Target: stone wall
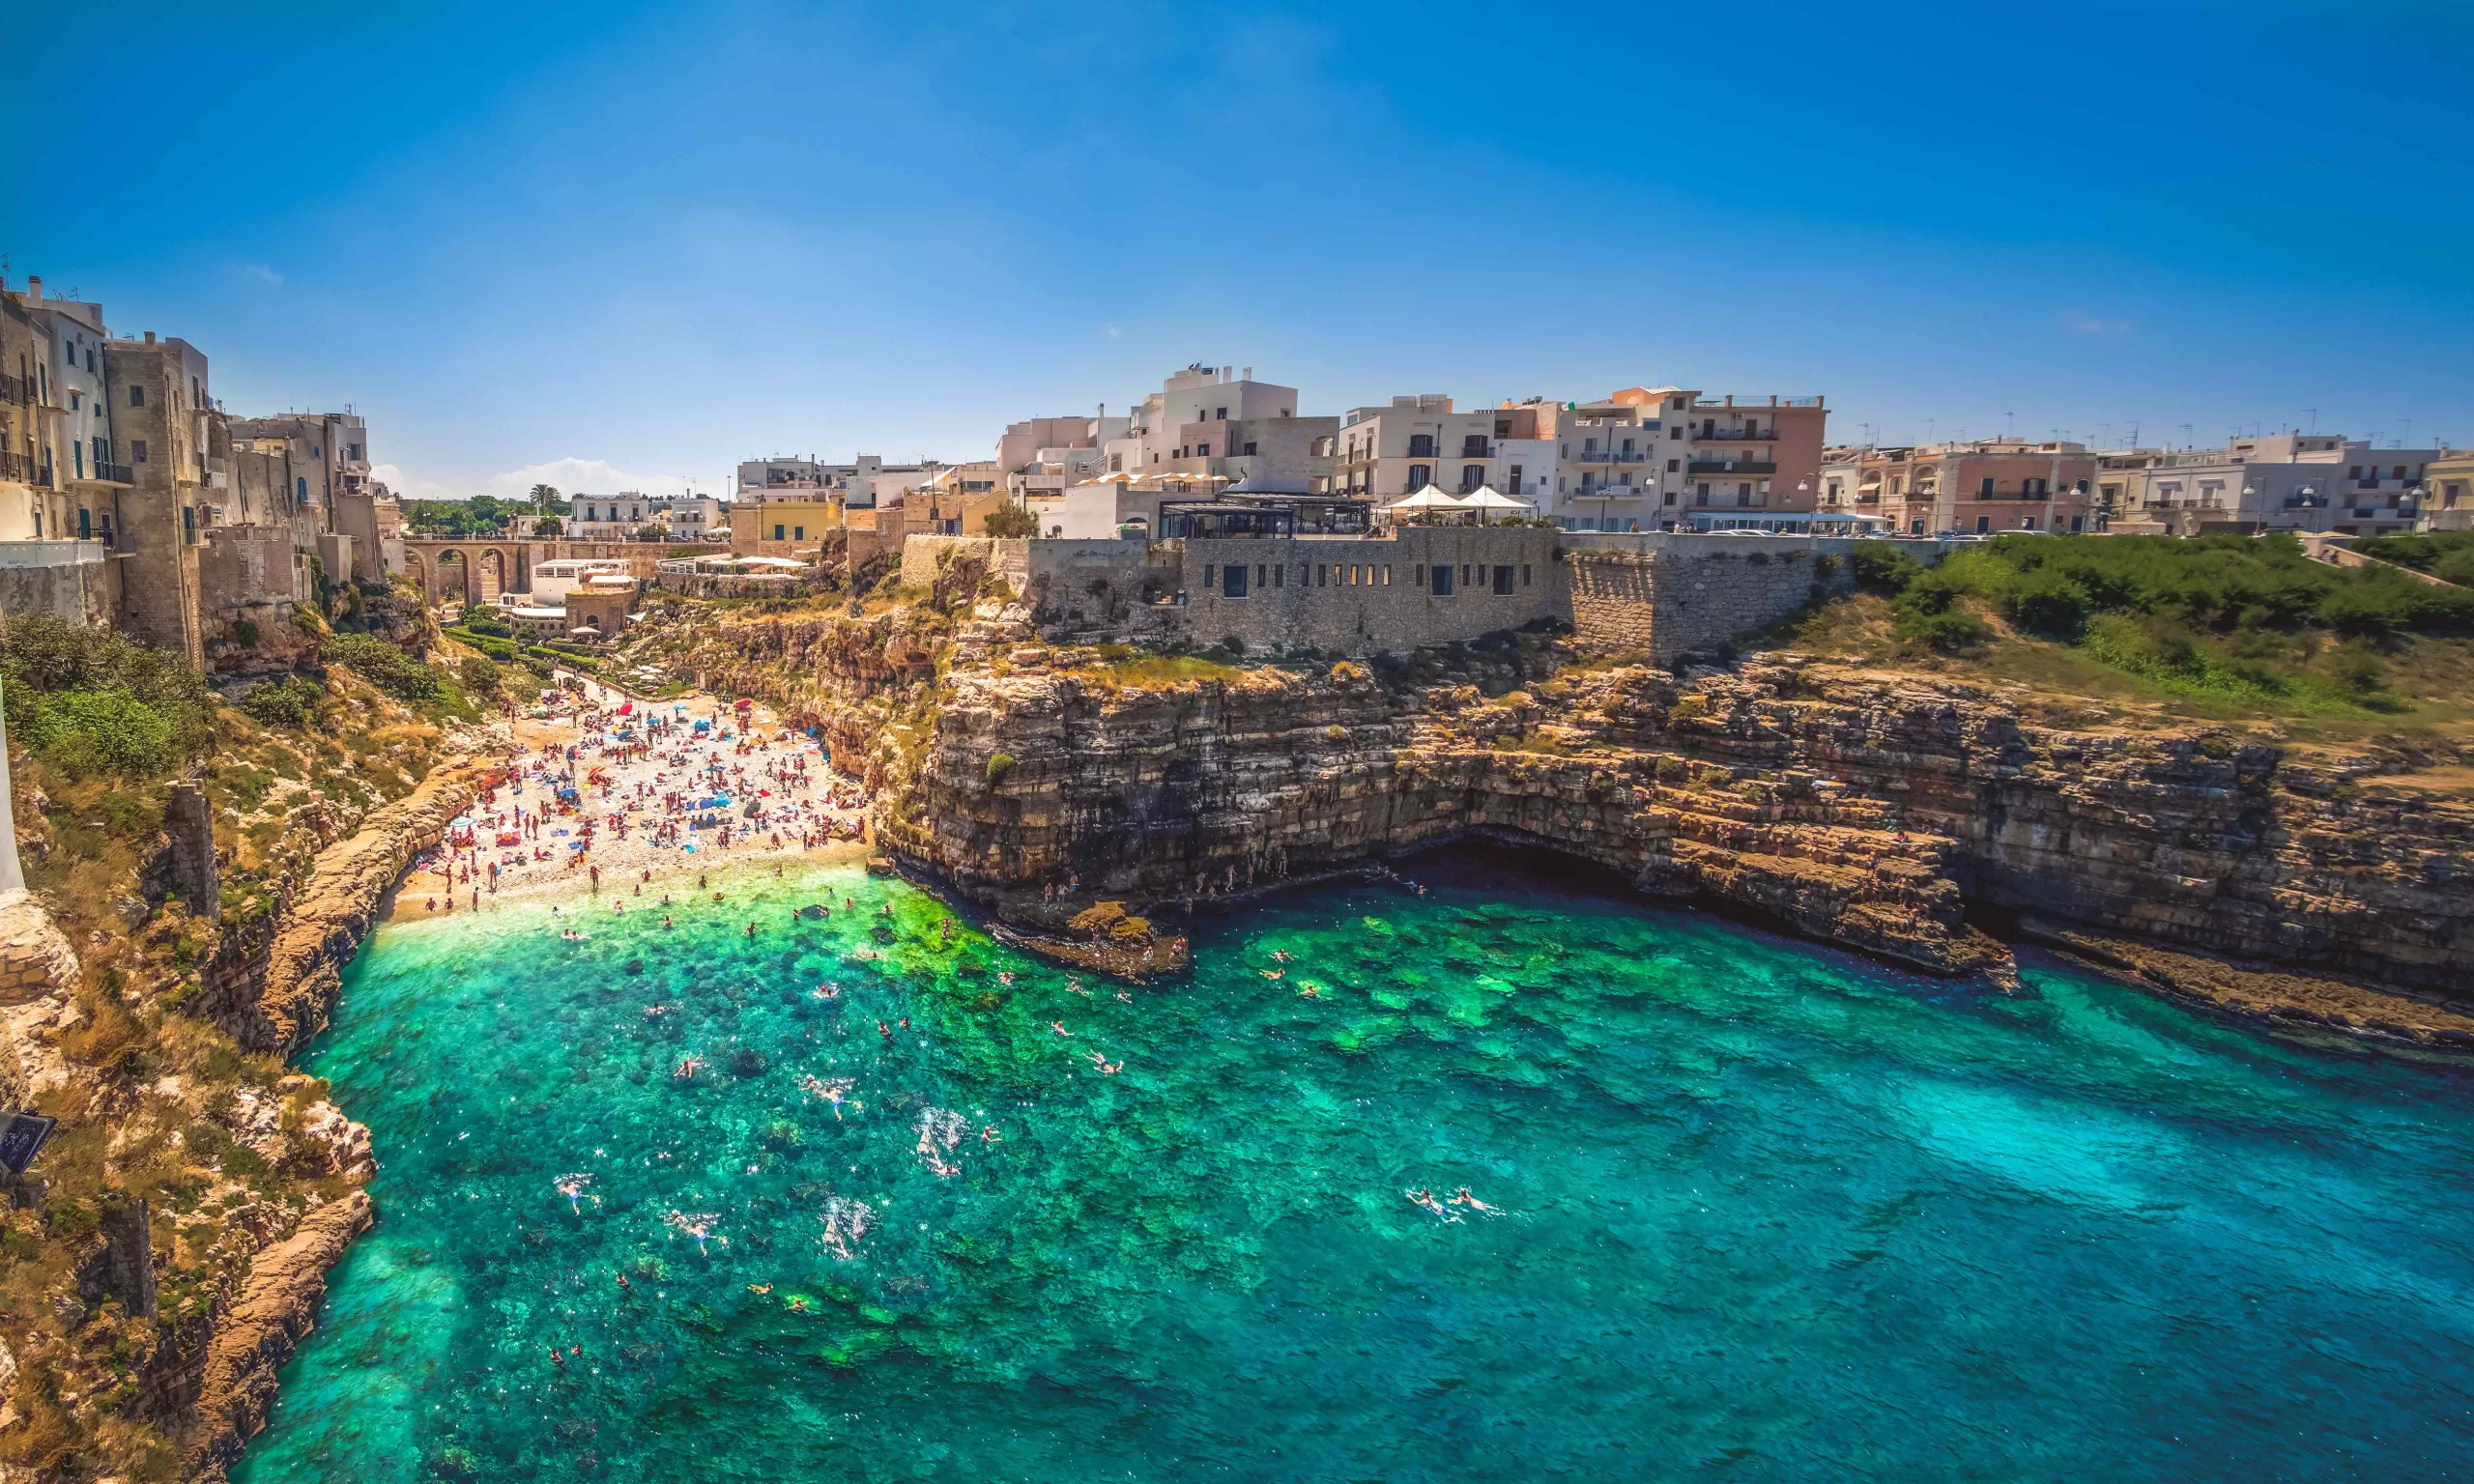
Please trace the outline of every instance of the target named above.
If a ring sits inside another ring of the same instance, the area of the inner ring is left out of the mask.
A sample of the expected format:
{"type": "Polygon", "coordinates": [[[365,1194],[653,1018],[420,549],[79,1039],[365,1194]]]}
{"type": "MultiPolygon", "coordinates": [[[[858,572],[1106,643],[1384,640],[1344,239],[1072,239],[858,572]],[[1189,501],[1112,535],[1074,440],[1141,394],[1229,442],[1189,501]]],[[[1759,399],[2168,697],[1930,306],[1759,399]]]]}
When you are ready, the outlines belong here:
{"type": "Polygon", "coordinates": [[[0,614],[44,614],[90,626],[105,626],[119,608],[118,575],[101,541],[65,539],[0,541],[0,614]]]}
{"type": "Polygon", "coordinates": [[[198,556],[200,600],[206,621],[211,629],[227,631],[236,620],[247,617],[263,627],[283,621],[300,598],[293,534],[288,526],[245,526],[209,528],[198,556]]]}
{"type": "MultiPolygon", "coordinates": [[[[966,557],[994,563],[1033,604],[1042,631],[1054,640],[1179,642],[1206,648],[1234,639],[1255,653],[1306,647],[1359,656],[1443,644],[1548,620],[1568,621],[1585,641],[1610,649],[1645,653],[1660,664],[1707,653],[1853,585],[1852,538],[1688,533],[1586,534],[1539,528],[1409,527],[1364,537],[990,540],[984,537],[910,536],[904,546],[903,583],[925,591],[947,563],[966,557]],[[1452,570],[1452,591],[1439,595],[1432,573],[1440,565],[1452,570]],[[1243,595],[1230,597],[1229,569],[1244,568],[1243,595]]],[[[1905,543],[1921,559],[1939,559],[1937,543],[1905,543]]]]}
{"type": "MultiPolygon", "coordinates": [[[[1787,619],[1817,598],[1840,595],[1853,587],[1852,551],[1861,543],[1854,538],[1679,532],[1628,534],[1568,532],[1562,536],[1567,615],[1580,639],[1601,648],[1643,653],[1661,666],[1687,657],[1713,655],[1728,642],[1787,619]]],[[[1937,542],[1903,542],[1902,546],[1920,560],[1936,561],[1946,549],[1937,542]]]]}

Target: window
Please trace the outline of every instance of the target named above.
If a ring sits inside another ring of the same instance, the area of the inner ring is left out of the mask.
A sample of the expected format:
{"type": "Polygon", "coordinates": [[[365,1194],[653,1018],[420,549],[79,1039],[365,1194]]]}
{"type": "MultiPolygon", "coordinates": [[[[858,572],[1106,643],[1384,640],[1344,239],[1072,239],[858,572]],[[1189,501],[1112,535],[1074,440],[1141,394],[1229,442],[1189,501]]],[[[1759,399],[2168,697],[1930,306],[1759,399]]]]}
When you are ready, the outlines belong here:
{"type": "Polygon", "coordinates": [[[1435,439],[1433,435],[1425,434],[1413,434],[1409,439],[1408,456],[1412,458],[1432,458],[1435,453],[1435,439]]]}
{"type": "Polygon", "coordinates": [[[1513,465],[1509,467],[1508,475],[1509,493],[1516,496],[1521,492],[1523,475],[1523,466],[1513,465]]]}
{"type": "Polygon", "coordinates": [[[91,510],[85,507],[81,507],[78,513],[79,539],[86,539],[92,537],[91,510]]]}
{"type": "Polygon", "coordinates": [[[1315,576],[1315,585],[1318,588],[1329,585],[1329,565],[1317,563],[1314,568],[1315,576]]]}
{"type": "Polygon", "coordinates": [[[1683,438],[1686,430],[1683,424],[1679,424],[1669,429],[1670,440],[1680,440],[1683,438]]]}
{"type": "Polygon", "coordinates": [[[1484,483],[1485,466],[1474,464],[1464,466],[1461,474],[1459,492],[1463,494],[1473,493],[1484,483]]]}
{"type": "Polygon", "coordinates": [[[1453,596],[1454,572],[1452,566],[1439,564],[1432,567],[1432,592],[1436,597],[1453,596]]]}
{"type": "Polygon", "coordinates": [[[149,462],[148,447],[147,442],[143,440],[131,440],[131,445],[132,462],[136,464],[144,464],[149,462]]]}
{"type": "Polygon", "coordinates": [[[1496,564],[1492,570],[1492,590],[1495,595],[1511,595],[1514,590],[1514,568],[1508,564],[1496,564]]]}
{"type": "Polygon", "coordinates": [[[185,540],[194,542],[195,536],[194,506],[183,505],[182,510],[184,536],[185,540]]]}
{"type": "Polygon", "coordinates": [[[1979,515],[1976,522],[1976,533],[1988,533],[1990,527],[1990,517],[1979,515]]]}
{"type": "Polygon", "coordinates": [[[1241,564],[1230,564],[1224,568],[1222,590],[1224,597],[1234,599],[1247,597],[1249,588],[1249,573],[1247,567],[1241,564]]]}
{"type": "Polygon", "coordinates": [[[134,407],[143,407],[145,403],[143,385],[133,385],[129,388],[129,406],[134,407]]]}
{"type": "MultiPolygon", "coordinates": [[[[779,541],[784,539],[785,527],[781,524],[776,524],[773,528],[773,539],[779,541]]],[[[1206,585],[1209,585],[1208,579],[1209,568],[1206,568],[1206,585]]],[[[587,520],[590,519],[589,510],[587,520]]]]}
{"type": "Polygon", "coordinates": [[[1211,446],[1207,442],[1194,445],[1194,457],[1200,458],[1207,458],[1211,456],[1211,446]]]}
{"type": "MultiPolygon", "coordinates": [[[[1996,481],[1993,476],[1984,476],[1980,482],[1980,490],[1979,499],[1990,499],[1994,497],[1996,481]]],[[[1891,493],[1897,493],[1897,481],[1893,480],[1891,493]]]]}
{"type": "Polygon", "coordinates": [[[804,526],[793,526],[793,540],[804,540],[804,526]]]}
{"type": "Polygon", "coordinates": [[[1391,585],[1393,569],[1391,563],[1382,564],[1381,573],[1381,585],[1391,585]]]}
{"type": "Polygon", "coordinates": [[[1420,464],[1409,465],[1407,484],[1412,494],[1431,483],[1431,466],[1420,464]]]}
{"type": "Polygon", "coordinates": [[[82,405],[80,392],[73,389],[69,393],[69,406],[72,412],[80,410],[82,405]]]}
{"type": "Polygon", "coordinates": [[[97,371],[96,354],[94,347],[88,347],[86,353],[86,359],[87,369],[91,374],[97,371]]]}
{"type": "Polygon", "coordinates": [[[1257,454],[1257,443],[1251,440],[1244,443],[1243,452],[1244,456],[1253,456],[1257,454]]]}
{"type": "Polygon", "coordinates": [[[306,485],[305,476],[296,478],[296,498],[299,502],[306,504],[306,485]]]}
{"type": "Polygon", "coordinates": [[[1216,410],[1215,420],[1226,420],[1228,410],[1224,407],[1221,407],[1216,410]]]}
{"type": "Polygon", "coordinates": [[[1678,459],[1668,459],[1666,469],[1669,473],[1682,472],[1682,461],[1678,459]]]}
{"type": "Polygon", "coordinates": [[[1271,580],[1271,585],[1277,588],[1284,587],[1285,562],[1271,567],[1270,572],[1271,580]]]}
{"type": "Polygon", "coordinates": [[[1425,567],[1424,563],[1413,564],[1413,585],[1424,587],[1425,579],[1425,567]]]}
{"type": "Polygon", "coordinates": [[[1524,587],[1531,585],[1532,576],[1532,569],[1530,564],[1525,563],[1520,566],[1520,585],[1524,587]]]}

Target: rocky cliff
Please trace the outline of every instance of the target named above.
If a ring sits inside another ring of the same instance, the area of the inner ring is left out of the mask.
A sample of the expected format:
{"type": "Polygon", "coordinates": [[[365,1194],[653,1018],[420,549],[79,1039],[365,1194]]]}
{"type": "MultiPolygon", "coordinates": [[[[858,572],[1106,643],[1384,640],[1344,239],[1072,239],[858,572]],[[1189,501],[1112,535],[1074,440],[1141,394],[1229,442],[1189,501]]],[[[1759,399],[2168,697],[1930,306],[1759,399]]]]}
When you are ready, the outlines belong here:
{"type": "Polygon", "coordinates": [[[1763,912],[1804,932],[1940,971],[1985,967],[2006,956],[1971,924],[2007,913],[2202,953],[2352,975],[2436,994],[2464,993],[2474,945],[2474,806],[2434,793],[2350,785],[2411,762],[2378,754],[2305,759],[2208,729],[2100,732],[2028,727],[1999,699],[1967,688],[1872,676],[1785,654],[1684,679],[1645,668],[1570,671],[1527,691],[1489,698],[1468,684],[1403,692],[1346,663],[1310,675],[1271,669],[1166,686],[1117,686],[1071,651],[1047,664],[955,664],[922,765],[882,802],[882,837],[901,853],[1013,917],[1054,916],[1045,886],[1079,875],[1081,893],[1155,901],[1227,895],[1472,834],[1514,836],[1617,868],[1651,894],[1701,894],[1763,912]]]}

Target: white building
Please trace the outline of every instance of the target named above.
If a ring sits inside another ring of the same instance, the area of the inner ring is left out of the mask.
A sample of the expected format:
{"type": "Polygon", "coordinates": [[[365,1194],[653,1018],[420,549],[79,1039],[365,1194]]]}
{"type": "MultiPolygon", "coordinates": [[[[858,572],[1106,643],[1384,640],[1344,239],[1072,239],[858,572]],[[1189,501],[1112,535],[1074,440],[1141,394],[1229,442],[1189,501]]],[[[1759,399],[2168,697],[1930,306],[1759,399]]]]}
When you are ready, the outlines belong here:
{"type": "Polygon", "coordinates": [[[664,508],[670,539],[678,542],[691,542],[722,539],[712,533],[727,527],[724,503],[713,497],[689,495],[674,499],[666,502],[664,508]]]}
{"type": "Polygon", "coordinates": [[[2168,452],[2127,476],[2137,480],[2138,516],[2180,534],[2195,534],[2207,528],[2377,533],[2414,528],[2423,512],[2426,467],[2443,455],[2438,448],[2374,448],[2369,442],[2331,435],[2286,433],[2231,441],[2225,448],[2168,452]]]}
{"type": "Polygon", "coordinates": [[[1143,398],[1124,433],[1103,441],[1106,471],[1139,475],[1172,459],[1194,457],[1194,447],[1205,443],[1215,445],[1206,458],[1224,455],[1222,440],[1205,433],[1197,437],[1191,425],[1296,415],[1297,388],[1253,381],[1251,368],[1210,367],[1195,363],[1166,379],[1162,389],[1143,398]]]}
{"type": "Polygon", "coordinates": [[[631,540],[639,529],[648,525],[666,526],[668,503],[639,492],[622,492],[609,496],[579,494],[572,498],[570,518],[563,524],[566,536],[582,540],[631,540]]]}

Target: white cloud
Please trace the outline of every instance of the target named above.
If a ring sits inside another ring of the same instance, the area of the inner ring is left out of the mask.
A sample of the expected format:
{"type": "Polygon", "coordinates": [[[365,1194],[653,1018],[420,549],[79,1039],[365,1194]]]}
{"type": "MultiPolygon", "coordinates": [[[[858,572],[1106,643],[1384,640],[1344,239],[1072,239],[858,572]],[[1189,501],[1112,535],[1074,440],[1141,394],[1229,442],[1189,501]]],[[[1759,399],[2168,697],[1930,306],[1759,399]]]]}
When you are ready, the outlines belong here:
{"type": "Polygon", "coordinates": [[[269,265],[261,263],[245,263],[234,265],[234,272],[269,287],[279,288],[285,281],[282,275],[269,265]]]}
{"type": "Polygon", "coordinates": [[[2078,307],[2063,312],[2061,319],[2063,326],[2074,333],[2084,335],[2114,335],[2127,334],[2133,328],[2130,321],[2099,317],[2078,307]]]}
{"type": "Polygon", "coordinates": [[[618,469],[607,461],[569,456],[475,478],[424,479],[390,464],[372,465],[372,475],[400,498],[425,499],[463,499],[481,495],[515,500],[527,499],[534,484],[549,483],[566,499],[582,494],[609,496],[622,492],[639,492],[656,498],[671,498],[688,493],[692,482],[683,476],[631,472],[618,469]]]}

